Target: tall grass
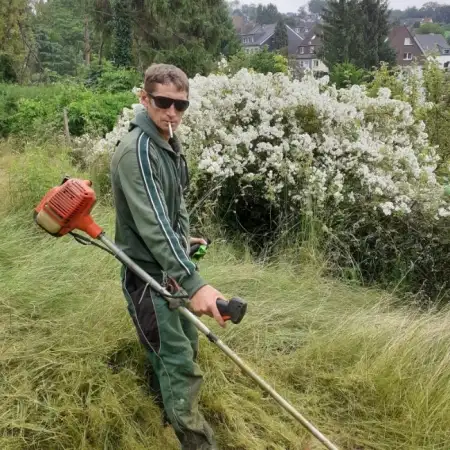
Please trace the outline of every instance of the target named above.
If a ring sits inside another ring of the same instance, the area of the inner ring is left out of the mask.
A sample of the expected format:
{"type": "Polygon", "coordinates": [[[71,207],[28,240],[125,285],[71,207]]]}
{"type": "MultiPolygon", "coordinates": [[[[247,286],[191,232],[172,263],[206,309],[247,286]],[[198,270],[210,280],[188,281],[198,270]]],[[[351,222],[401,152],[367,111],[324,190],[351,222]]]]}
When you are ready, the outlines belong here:
{"type": "MultiPolygon", "coordinates": [[[[58,183],[68,168],[76,175],[63,151],[28,149],[25,154],[8,156],[5,145],[0,163],[0,181],[9,193],[0,209],[0,449],[177,449],[177,444],[171,428],[162,428],[158,410],[146,389],[143,352],[138,343],[120,290],[118,261],[97,249],[80,246],[68,238],[55,239],[46,235],[32,223],[32,208],[49,186],[58,183]]],[[[227,296],[240,295],[250,303],[247,316],[241,324],[220,331],[209,317],[204,319],[234,350],[337,444],[343,449],[423,449],[448,449],[450,414],[450,314],[448,310],[421,312],[402,306],[386,292],[358,288],[322,277],[316,267],[296,267],[282,259],[269,265],[259,265],[237,254],[227,242],[217,241],[200,267],[204,276],[227,296]]],[[[221,449],[296,450],[321,447],[212,344],[201,337],[200,364],[206,375],[201,406],[215,429],[221,449]]],[[[110,206],[99,204],[93,215],[112,237],[115,218],[110,206]]]]}

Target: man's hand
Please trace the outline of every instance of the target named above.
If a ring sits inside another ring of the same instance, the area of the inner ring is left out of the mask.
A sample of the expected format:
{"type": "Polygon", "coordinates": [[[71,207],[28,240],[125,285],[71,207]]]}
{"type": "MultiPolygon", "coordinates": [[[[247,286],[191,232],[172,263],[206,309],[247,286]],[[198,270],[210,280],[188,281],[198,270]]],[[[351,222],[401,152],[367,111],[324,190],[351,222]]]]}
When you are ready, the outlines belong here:
{"type": "Polygon", "coordinates": [[[226,324],[217,308],[216,301],[219,298],[225,298],[222,294],[211,286],[209,285],[205,285],[196,292],[192,298],[190,303],[192,311],[199,316],[205,314],[215,319],[221,327],[225,328],[226,324]]]}
{"type": "Polygon", "coordinates": [[[191,246],[197,244],[204,245],[208,245],[207,241],[204,239],[203,238],[191,237],[190,240],[190,244],[191,246]]]}

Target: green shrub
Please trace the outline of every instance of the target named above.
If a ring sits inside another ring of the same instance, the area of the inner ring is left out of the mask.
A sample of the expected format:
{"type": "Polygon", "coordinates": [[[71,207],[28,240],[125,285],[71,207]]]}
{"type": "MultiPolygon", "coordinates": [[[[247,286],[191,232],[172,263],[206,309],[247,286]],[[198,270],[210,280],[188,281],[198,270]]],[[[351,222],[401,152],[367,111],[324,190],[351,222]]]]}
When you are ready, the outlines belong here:
{"type": "Polygon", "coordinates": [[[84,83],[86,87],[102,92],[114,93],[123,92],[130,92],[133,88],[142,84],[143,79],[143,75],[133,68],[115,68],[110,62],[106,61],[101,66],[92,63],[84,77],[85,79],[84,83]]]}
{"type": "Polygon", "coordinates": [[[262,50],[250,53],[243,50],[234,55],[227,61],[223,60],[219,65],[219,71],[231,75],[236,73],[240,70],[244,68],[260,73],[266,74],[271,73],[282,73],[286,74],[288,71],[288,59],[281,54],[269,51],[266,45],[262,50]]]}
{"type": "Polygon", "coordinates": [[[337,88],[342,88],[349,87],[356,84],[358,85],[362,84],[367,81],[370,75],[365,69],[358,68],[354,65],[350,63],[343,63],[339,64],[336,64],[332,69],[330,73],[330,82],[336,85],[337,88]]]}
{"type": "Polygon", "coordinates": [[[426,299],[445,303],[450,297],[450,238],[448,220],[437,221],[416,207],[409,214],[385,216],[379,212],[367,210],[351,211],[343,209],[334,215],[327,228],[328,232],[323,240],[333,274],[346,275],[348,268],[356,268],[355,278],[369,284],[376,284],[389,287],[403,293],[415,292],[422,301],[426,299]]]}
{"type": "Polygon", "coordinates": [[[86,133],[102,135],[111,130],[123,108],[131,104],[136,99],[131,90],[116,93],[108,92],[97,92],[86,88],[80,84],[67,83],[45,86],[30,86],[26,87],[12,86],[2,93],[3,97],[0,108],[0,136],[5,137],[11,134],[26,137],[38,137],[42,140],[50,138],[56,134],[63,134],[63,110],[67,107],[69,122],[69,130],[72,136],[79,136],[86,133]]]}
{"type": "MultiPolygon", "coordinates": [[[[191,79],[192,103],[179,131],[192,168],[191,187],[188,202],[191,207],[201,204],[193,216],[203,224],[218,221],[223,229],[247,238],[256,252],[279,247],[281,242],[311,241],[311,233],[319,249],[330,262],[333,270],[365,282],[411,289],[430,298],[449,297],[448,219],[450,212],[450,202],[444,198],[444,183],[433,173],[439,159],[425,132],[425,127],[409,103],[391,99],[389,90],[382,86],[375,91],[379,78],[374,77],[373,90],[356,85],[338,91],[321,80],[306,75],[300,82],[280,74],[265,75],[243,69],[233,76],[213,75],[191,79]]],[[[118,128],[96,146],[92,156],[113,151],[118,138],[128,130],[129,111],[125,113],[118,128]]],[[[398,95],[412,98],[405,85],[398,95]]]]}
{"type": "Polygon", "coordinates": [[[189,77],[193,77],[198,74],[202,75],[206,75],[210,73],[214,65],[213,57],[201,44],[188,46],[182,45],[177,46],[174,50],[160,50],[153,55],[152,62],[157,63],[162,63],[173,64],[182,69],[189,77]]]}
{"type": "Polygon", "coordinates": [[[129,105],[135,98],[131,92],[114,94],[108,93],[101,94],[88,92],[80,98],[69,103],[68,108],[69,128],[72,135],[80,136],[86,133],[99,134],[103,135],[113,128],[118,116],[124,107],[129,105]]]}

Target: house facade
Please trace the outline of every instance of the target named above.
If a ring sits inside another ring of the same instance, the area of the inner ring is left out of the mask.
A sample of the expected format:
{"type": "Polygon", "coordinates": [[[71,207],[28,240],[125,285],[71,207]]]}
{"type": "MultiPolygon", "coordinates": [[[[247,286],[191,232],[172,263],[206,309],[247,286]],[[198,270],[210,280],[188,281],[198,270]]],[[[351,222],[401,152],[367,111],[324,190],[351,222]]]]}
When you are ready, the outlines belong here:
{"type": "Polygon", "coordinates": [[[418,33],[415,37],[416,41],[423,52],[425,56],[434,57],[439,63],[441,67],[448,70],[450,63],[450,46],[444,37],[440,34],[424,34],[420,35],[418,33]]]}
{"type": "Polygon", "coordinates": [[[426,59],[431,57],[436,58],[442,68],[449,69],[450,61],[450,47],[444,37],[439,34],[413,34],[407,26],[398,26],[392,28],[388,38],[391,46],[396,52],[396,61],[399,66],[406,67],[416,65],[422,65],[426,59]]]}
{"type": "Polygon", "coordinates": [[[404,67],[423,62],[424,55],[422,50],[407,26],[398,26],[392,28],[388,37],[389,43],[396,53],[396,59],[397,65],[404,67]]]}
{"type": "Polygon", "coordinates": [[[319,59],[317,55],[322,45],[322,41],[320,37],[314,29],[309,31],[301,42],[297,49],[297,53],[296,57],[298,66],[300,70],[304,70],[309,69],[316,73],[328,73],[329,71],[327,66],[319,59]]]}

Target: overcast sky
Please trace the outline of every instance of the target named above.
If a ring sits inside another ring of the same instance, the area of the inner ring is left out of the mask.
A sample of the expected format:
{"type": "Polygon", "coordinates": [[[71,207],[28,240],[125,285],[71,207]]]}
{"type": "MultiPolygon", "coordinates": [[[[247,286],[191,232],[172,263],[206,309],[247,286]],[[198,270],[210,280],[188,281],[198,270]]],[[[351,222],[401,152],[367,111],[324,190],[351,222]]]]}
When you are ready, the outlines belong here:
{"type": "MultiPolygon", "coordinates": [[[[286,13],[289,12],[296,12],[300,6],[303,6],[307,4],[308,0],[255,0],[253,1],[241,1],[241,3],[260,3],[265,4],[272,3],[276,4],[280,12],[286,13]]],[[[410,6],[422,7],[421,6],[428,1],[426,0],[390,0],[390,7],[393,9],[405,9],[410,6]]],[[[450,4],[450,0],[435,0],[441,4],[450,4]]]]}

